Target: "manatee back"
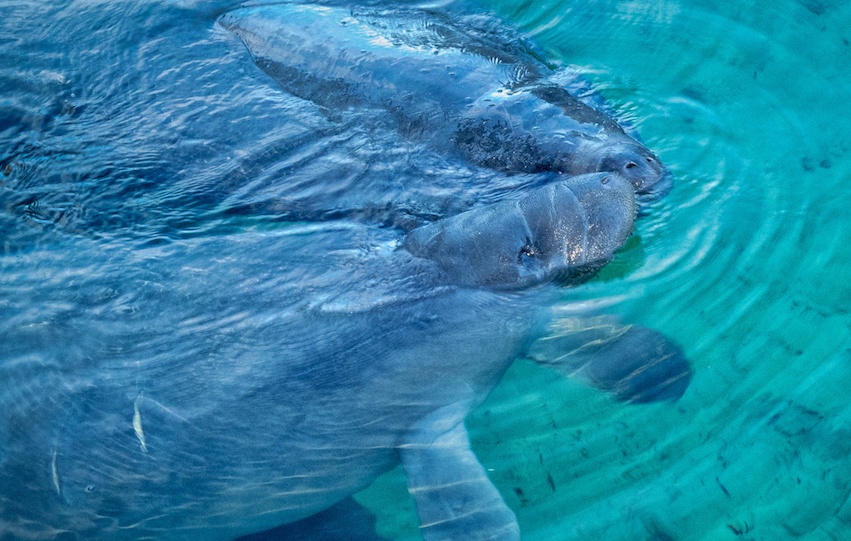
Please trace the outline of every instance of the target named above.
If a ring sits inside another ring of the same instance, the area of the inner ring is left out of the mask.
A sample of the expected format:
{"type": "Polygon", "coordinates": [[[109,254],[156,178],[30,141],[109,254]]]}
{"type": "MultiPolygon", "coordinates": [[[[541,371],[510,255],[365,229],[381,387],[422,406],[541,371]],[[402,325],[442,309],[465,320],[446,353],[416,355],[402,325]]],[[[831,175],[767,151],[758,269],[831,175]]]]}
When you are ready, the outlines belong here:
{"type": "Polygon", "coordinates": [[[88,538],[139,539],[231,538],[308,516],[361,489],[396,464],[398,439],[424,414],[451,403],[481,399],[526,345],[542,304],[442,283],[435,265],[397,248],[397,232],[353,224],[337,223],[178,241],[161,246],[138,246],[132,241],[72,240],[2,261],[6,287],[16,292],[2,308],[3,376],[8,385],[0,394],[0,497],[5,513],[27,522],[27,533],[62,528],[88,538]]]}
{"type": "Polygon", "coordinates": [[[432,125],[439,121],[440,112],[456,112],[485,92],[500,86],[510,87],[539,76],[537,67],[520,47],[511,47],[461,29],[437,14],[416,10],[373,11],[363,10],[355,11],[311,5],[280,4],[242,8],[224,14],[218,21],[242,39],[257,64],[288,92],[333,109],[362,105],[379,106],[409,118],[419,113],[438,116],[428,120],[432,125]]]}

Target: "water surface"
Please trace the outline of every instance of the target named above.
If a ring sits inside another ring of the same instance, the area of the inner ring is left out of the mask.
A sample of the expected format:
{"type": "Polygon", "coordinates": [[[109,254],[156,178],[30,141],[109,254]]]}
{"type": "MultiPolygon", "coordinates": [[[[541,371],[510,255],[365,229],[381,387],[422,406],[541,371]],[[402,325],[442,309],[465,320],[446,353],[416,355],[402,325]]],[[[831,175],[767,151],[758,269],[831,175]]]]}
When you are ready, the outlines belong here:
{"type": "MultiPolygon", "coordinates": [[[[629,406],[526,362],[518,362],[468,423],[476,452],[520,522],[525,539],[842,539],[851,535],[851,412],[846,395],[851,376],[851,246],[851,222],[847,216],[851,104],[851,7],[833,0],[805,0],[728,5],[706,2],[487,2],[463,9],[496,13],[528,35],[554,64],[575,67],[672,170],[676,182],[668,196],[652,205],[637,225],[636,234],[595,281],[564,293],[565,314],[585,302],[666,333],[683,345],[696,371],[691,387],[676,405],[629,406]]],[[[0,31],[0,184],[0,212],[5,268],[19,268],[20,256],[72,236],[105,241],[118,237],[148,248],[194,237],[283,227],[290,212],[322,220],[335,217],[325,203],[345,193],[343,207],[363,204],[354,185],[379,187],[385,204],[412,196],[402,218],[371,202],[361,213],[377,223],[394,225],[446,212],[445,197],[470,170],[435,157],[414,143],[375,137],[386,131],[345,117],[331,119],[313,105],[282,93],[248,61],[242,44],[214,24],[215,12],[160,9],[153,4],[98,2],[49,3],[6,0],[0,31]],[[406,171],[421,184],[394,184],[398,171],[406,171]],[[278,182],[297,172],[298,184],[278,182]]],[[[416,517],[398,468],[355,498],[378,516],[378,532],[391,539],[417,539],[416,517]]],[[[5,276],[0,304],[11,313],[23,314],[24,298],[56,278],[31,273],[5,276]]],[[[451,199],[462,207],[489,196],[465,191],[451,199]]],[[[57,251],[45,268],[56,269],[71,255],[57,251]]]]}

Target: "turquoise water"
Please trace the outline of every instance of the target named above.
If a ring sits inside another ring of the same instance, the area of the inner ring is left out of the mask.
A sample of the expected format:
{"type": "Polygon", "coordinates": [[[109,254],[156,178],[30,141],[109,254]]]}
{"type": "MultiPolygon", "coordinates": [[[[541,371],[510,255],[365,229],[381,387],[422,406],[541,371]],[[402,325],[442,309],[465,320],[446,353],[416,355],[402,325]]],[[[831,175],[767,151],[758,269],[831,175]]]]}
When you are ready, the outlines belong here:
{"type": "MultiPolygon", "coordinates": [[[[578,65],[617,109],[626,112],[646,142],[675,173],[675,188],[638,224],[637,235],[600,278],[565,301],[592,300],[674,337],[683,344],[697,371],[690,389],[676,406],[627,407],[532,365],[518,363],[469,422],[477,453],[520,520],[525,539],[845,539],[851,536],[851,411],[848,390],[851,379],[851,221],[848,217],[851,171],[851,72],[851,5],[827,1],[732,3],[702,2],[492,2],[485,6],[517,24],[559,63],[578,65]]],[[[407,522],[390,515],[383,500],[380,525],[401,538],[416,538],[407,522]]],[[[404,491],[399,478],[387,477],[380,489],[404,491]]]]}
{"type": "MultiPolygon", "coordinates": [[[[696,371],[690,388],[676,405],[629,406],[530,363],[518,362],[468,422],[475,452],[519,520],[524,539],[696,539],[843,539],[851,536],[851,414],[847,389],[851,379],[851,260],[849,202],[851,90],[851,5],[833,0],[797,2],[725,3],[673,2],[484,2],[478,9],[500,15],[531,38],[553,63],[578,67],[596,90],[630,122],[675,175],[675,187],[638,222],[635,236],[595,281],[564,294],[564,313],[587,303],[664,332],[682,344],[696,371]]],[[[281,198],[317,196],[310,184],[284,189],[274,183],[277,173],[331,162],[341,178],[359,178],[344,157],[354,154],[379,174],[404,162],[407,148],[388,156],[382,141],[365,143],[351,124],[336,132],[328,119],[303,103],[276,91],[246,62],[244,49],[213,26],[214,17],[177,17],[162,22],[139,5],[129,14],[92,1],[59,5],[6,1],[2,36],[4,101],[0,220],[6,257],[70,234],[108,238],[117,229],[143,247],[237,228],[272,229],[281,198]],[[322,129],[336,147],[316,147],[307,136],[322,129]],[[124,184],[98,185],[98,178],[121,178],[124,184]],[[146,186],[149,178],[168,178],[174,182],[146,186]],[[299,119],[267,130],[280,117],[299,119]],[[181,48],[162,46],[180,35],[181,48]],[[79,68],[97,60],[96,73],[79,68]],[[76,25],[82,15],[98,24],[76,25]],[[233,102],[253,102],[233,112],[233,102]],[[116,174],[117,164],[135,164],[116,174]]],[[[418,539],[417,521],[401,470],[396,468],[355,497],[376,515],[378,532],[391,539],[418,539]]],[[[437,168],[426,176],[445,178],[447,171],[437,168]]]]}

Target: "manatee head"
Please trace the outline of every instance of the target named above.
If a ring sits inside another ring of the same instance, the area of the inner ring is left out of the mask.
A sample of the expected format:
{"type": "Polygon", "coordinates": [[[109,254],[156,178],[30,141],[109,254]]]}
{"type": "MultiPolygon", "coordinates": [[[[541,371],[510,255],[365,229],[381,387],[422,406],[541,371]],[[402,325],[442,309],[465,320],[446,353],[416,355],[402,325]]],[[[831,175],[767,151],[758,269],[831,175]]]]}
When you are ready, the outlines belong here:
{"type": "Polygon", "coordinates": [[[663,179],[666,171],[657,157],[644,146],[634,141],[627,140],[608,145],[602,146],[596,170],[602,172],[616,172],[631,182],[637,193],[642,194],[656,189],[656,185],[663,179]]]}
{"type": "Polygon", "coordinates": [[[485,207],[476,209],[415,229],[408,234],[402,246],[413,255],[433,261],[443,271],[450,282],[464,286],[483,286],[499,288],[523,287],[548,280],[557,280],[569,284],[581,282],[606,263],[632,232],[635,215],[635,199],[632,184],[619,174],[596,173],[569,178],[540,187],[515,200],[504,201],[485,207]]]}
{"type": "Polygon", "coordinates": [[[540,85],[523,90],[489,94],[480,98],[470,105],[459,122],[452,139],[457,148],[472,162],[511,173],[536,173],[548,171],[577,175],[598,172],[617,173],[630,181],[638,194],[658,193],[659,183],[665,178],[666,170],[657,157],[641,143],[626,133],[611,117],[579,100],[563,88],[551,85],[540,85]]]}

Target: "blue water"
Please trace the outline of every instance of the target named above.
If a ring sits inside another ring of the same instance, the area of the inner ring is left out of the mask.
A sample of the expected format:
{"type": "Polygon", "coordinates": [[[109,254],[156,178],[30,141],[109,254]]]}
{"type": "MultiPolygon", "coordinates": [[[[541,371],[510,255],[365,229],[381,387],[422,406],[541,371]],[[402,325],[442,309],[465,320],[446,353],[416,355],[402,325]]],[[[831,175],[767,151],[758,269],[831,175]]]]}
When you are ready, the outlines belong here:
{"type": "MultiPolygon", "coordinates": [[[[851,247],[851,222],[847,216],[851,104],[851,6],[832,0],[738,3],[595,1],[483,2],[463,9],[497,14],[530,38],[553,65],[573,66],[674,173],[671,193],[648,207],[626,246],[593,282],[565,291],[558,309],[567,314],[589,305],[662,331],[682,344],[695,370],[691,387],[676,404],[630,406],[523,360],[515,363],[485,403],[467,419],[474,450],[520,523],[524,539],[843,539],[851,536],[851,415],[846,394],[851,377],[851,247]]],[[[122,302],[120,289],[73,289],[104,276],[155,287],[164,277],[145,273],[144,261],[190,256],[197,242],[237,233],[275,234],[294,216],[318,221],[335,219],[336,210],[357,208],[367,222],[393,226],[458,210],[497,196],[457,187],[472,171],[356,117],[334,116],[280,91],[249,59],[240,41],[213,22],[224,7],[215,3],[43,2],[4,0],[0,32],[0,208],[3,329],[27,329],[0,348],[6,407],[46,402],[69,391],[51,377],[51,364],[111,340],[128,349],[149,339],[138,317],[135,342],[117,329],[100,329],[104,335],[78,336],[64,332],[61,322],[70,312],[116,306],[132,314],[147,293],[122,302]],[[45,340],[38,329],[58,322],[57,330],[45,340]],[[120,277],[125,261],[133,261],[134,276],[120,277]],[[402,213],[386,211],[403,199],[402,213]],[[401,173],[418,182],[397,183],[401,173]]],[[[388,539],[418,539],[417,518],[398,467],[354,497],[377,517],[376,530],[388,539]]],[[[184,291],[173,318],[205,315],[204,281],[184,291]]],[[[266,317],[262,300],[221,320],[191,319],[200,328],[266,317]]],[[[172,362],[180,356],[161,346],[155,353],[172,362]]],[[[502,192],[519,187],[493,175],[502,192]]],[[[111,369],[121,370],[122,349],[117,348],[111,369]]],[[[170,272],[192,272],[192,265],[174,264],[170,272]]]]}
{"type": "Polygon", "coordinates": [[[638,227],[640,242],[628,247],[610,269],[612,276],[575,293],[587,299],[606,298],[622,312],[683,342],[698,371],[689,393],[671,410],[614,407],[602,398],[528,369],[515,372],[476,418],[483,438],[477,454],[490,464],[505,495],[521,487],[527,503],[515,499],[521,524],[533,539],[646,539],[757,539],[843,539],[849,537],[851,474],[848,456],[851,279],[848,217],[844,207],[850,193],[849,76],[844,67],[851,58],[851,9],[840,1],[729,3],[700,2],[547,2],[530,6],[492,3],[488,6],[517,23],[561,62],[584,66],[603,94],[629,113],[647,143],[675,171],[676,187],[638,227]],[[639,266],[624,275],[617,272],[619,263],[639,266]],[[538,412],[539,426],[530,427],[529,409],[538,412]],[[510,397],[522,391],[526,399],[512,403],[510,397]],[[548,486],[546,472],[552,473],[556,489],[548,486]],[[524,464],[509,461],[507,457],[524,457],[524,464]]]}

